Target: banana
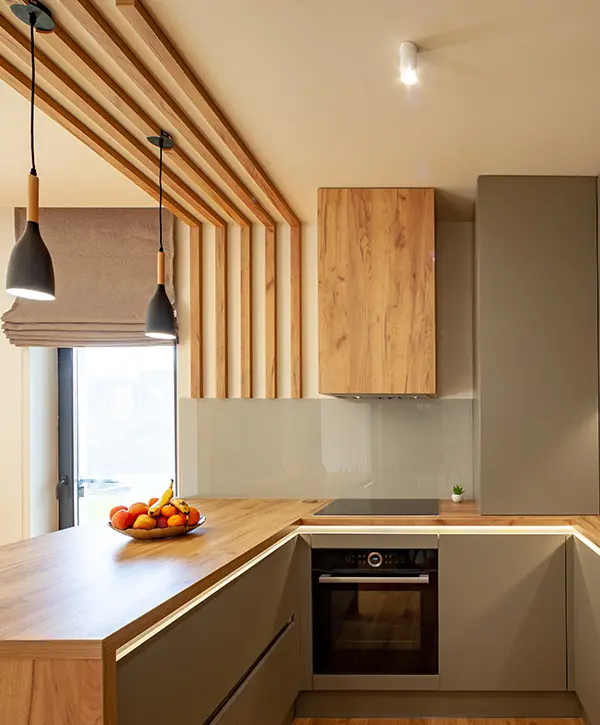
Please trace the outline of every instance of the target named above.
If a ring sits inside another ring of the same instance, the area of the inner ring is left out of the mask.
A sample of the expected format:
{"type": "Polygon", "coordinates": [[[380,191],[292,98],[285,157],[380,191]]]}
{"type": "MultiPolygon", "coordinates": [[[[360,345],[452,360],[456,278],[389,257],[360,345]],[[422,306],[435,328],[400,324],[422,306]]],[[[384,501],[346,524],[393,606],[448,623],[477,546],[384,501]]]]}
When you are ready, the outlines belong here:
{"type": "Polygon", "coordinates": [[[152,516],[157,516],[160,512],[163,506],[164,506],[171,502],[174,494],[173,485],[173,480],[171,480],[169,488],[165,491],[159,500],[148,509],[148,514],[152,516]]]}
{"type": "Polygon", "coordinates": [[[183,499],[177,498],[172,498],[170,502],[172,505],[182,513],[186,515],[190,514],[190,507],[183,499]]]}

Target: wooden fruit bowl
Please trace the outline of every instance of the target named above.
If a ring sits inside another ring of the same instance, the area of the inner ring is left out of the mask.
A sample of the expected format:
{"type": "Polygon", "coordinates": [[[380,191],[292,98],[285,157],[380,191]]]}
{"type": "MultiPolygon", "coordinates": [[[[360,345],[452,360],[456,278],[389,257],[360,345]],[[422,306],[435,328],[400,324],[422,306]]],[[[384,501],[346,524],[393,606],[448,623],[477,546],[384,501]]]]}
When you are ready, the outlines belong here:
{"type": "Polygon", "coordinates": [[[114,528],[109,521],[108,526],[114,531],[138,540],[150,540],[168,538],[184,535],[192,531],[205,523],[207,517],[201,516],[197,524],[190,526],[183,526],[149,529],[151,530],[129,528],[124,530],[114,528]]]}

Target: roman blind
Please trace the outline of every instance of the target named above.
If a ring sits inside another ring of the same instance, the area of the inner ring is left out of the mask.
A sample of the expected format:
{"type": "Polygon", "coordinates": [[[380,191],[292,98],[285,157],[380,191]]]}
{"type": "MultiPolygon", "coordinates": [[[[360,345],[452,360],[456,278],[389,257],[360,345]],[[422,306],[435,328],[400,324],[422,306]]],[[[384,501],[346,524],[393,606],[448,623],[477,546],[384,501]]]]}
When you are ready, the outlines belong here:
{"type": "MultiPolygon", "coordinates": [[[[40,210],[40,230],[53,259],[56,281],[56,300],[47,303],[17,297],[10,309],[2,316],[3,330],[10,342],[17,346],[80,347],[91,346],[127,346],[169,344],[173,342],[147,338],[144,331],[146,307],[156,287],[156,256],[158,245],[158,213],[155,209],[108,208],[51,208],[40,210]]],[[[173,264],[174,260],[174,219],[171,213],[163,212],[163,239],[165,255],[166,291],[174,304],[173,264]]],[[[15,209],[15,239],[21,235],[26,221],[25,209],[15,209]]]]}

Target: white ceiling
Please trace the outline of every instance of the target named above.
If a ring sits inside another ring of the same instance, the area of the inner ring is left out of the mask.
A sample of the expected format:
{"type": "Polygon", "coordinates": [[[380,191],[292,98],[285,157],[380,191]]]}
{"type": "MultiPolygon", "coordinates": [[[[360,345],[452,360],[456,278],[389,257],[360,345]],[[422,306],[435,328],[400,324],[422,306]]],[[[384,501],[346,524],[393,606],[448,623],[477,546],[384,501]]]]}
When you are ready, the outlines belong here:
{"type": "Polygon", "coordinates": [[[167,0],[145,1],[306,219],[314,216],[317,186],[425,185],[443,188],[441,215],[468,214],[478,174],[597,174],[600,169],[600,3],[596,0],[317,0],[167,0]],[[398,46],[402,40],[414,40],[423,50],[419,57],[421,84],[410,89],[398,83],[398,46]]]}
{"type": "MultiPolygon", "coordinates": [[[[440,218],[469,218],[478,174],[598,174],[600,170],[600,42],[600,2],[592,0],[288,0],[145,0],[146,4],[197,72],[303,218],[314,219],[318,186],[433,186],[440,189],[438,209],[440,218]],[[414,40],[420,47],[420,85],[408,89],[398,82],[398,46],[402,40],[414,40]]],[[[146,196],[50,121],[40,122],[38,141],[44,205],[113,204],[117,201],[152,204],[146,196]]],[[[23,184],[28,168],[25,126],[26,103],[11,90],[0,86],[1,118],[12,144],[0,182],[0,205],[13,203],[15,183],[23,184]]],[[[156,61],[118,12],[114,0],[95,1],[157,73],[156,61]]],[[[58,7],[56,13],[92,54],[100,58],[99,50],[58,7]]],[[[102,64],[114,74],[117,68],[105,57],[102,64]]],[[[169,88],[183,103],[179,89],[169,88]]]]}

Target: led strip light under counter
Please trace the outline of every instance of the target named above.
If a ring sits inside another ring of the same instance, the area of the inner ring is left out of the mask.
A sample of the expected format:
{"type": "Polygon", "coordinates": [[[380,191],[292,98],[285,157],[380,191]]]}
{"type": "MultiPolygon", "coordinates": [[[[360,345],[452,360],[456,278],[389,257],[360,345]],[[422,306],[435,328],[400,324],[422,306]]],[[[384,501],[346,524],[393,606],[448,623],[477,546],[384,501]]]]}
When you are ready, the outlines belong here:
{"type": "Polygon", "coordinates": [[[356,525],[345,526],[325,525],[316,526],[302,525],[228,575],[216,584],[210,587],[118,649],[116,653],[116,661],[121,660],[147,641],[242,575],[261,561],[299,535],[304,534],[396,534],[473,535],[509,535],[514,534],[537,535],[557,534],[572,535],[584,543],[597,554],[600,555],[600,548],[572,526],[568,525],[512,526],[491,525],[455,526],[444,526],[434,525],[430,526],[356,525]]]}

